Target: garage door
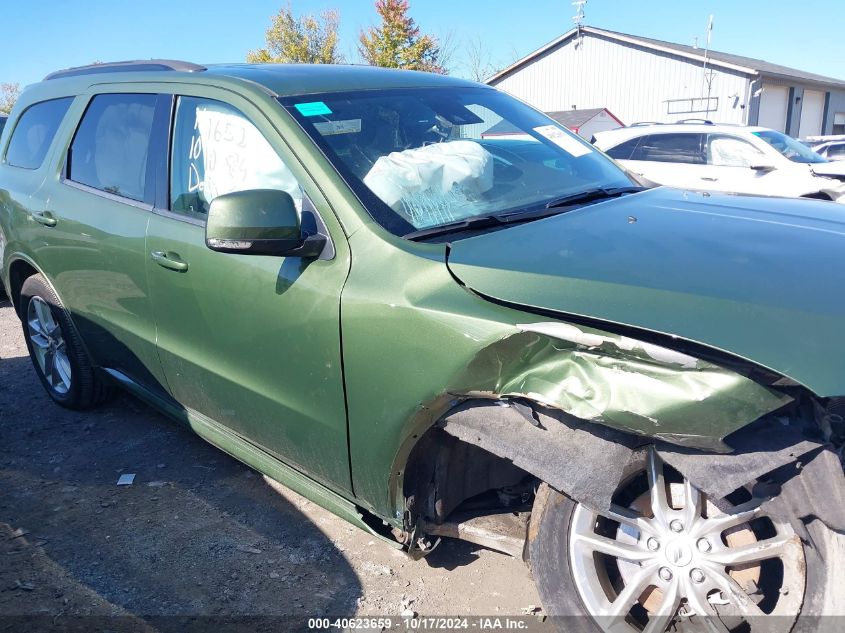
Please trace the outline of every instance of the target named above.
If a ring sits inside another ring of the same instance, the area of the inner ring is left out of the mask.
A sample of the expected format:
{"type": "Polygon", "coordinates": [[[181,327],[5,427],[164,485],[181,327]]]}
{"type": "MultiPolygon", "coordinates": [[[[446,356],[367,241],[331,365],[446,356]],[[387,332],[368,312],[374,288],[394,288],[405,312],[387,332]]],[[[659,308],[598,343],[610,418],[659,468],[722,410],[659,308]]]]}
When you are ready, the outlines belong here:
{"type": "Polygon", "coordinates": [[[806,138],[807,136],[820,135],[822,132],[822,127],[824,111],[825,93],[818,91],[813,91],[805,90],[803,94],[799,130],[799,138],[806,138]]]}
{"type": "Polygon", "coordinates": [[[789,92],[787,87],[769,85],[764,84],[760,104],[758,120],[758,125],[771,128],[782,132],[786,132],[786,123],[788,99],[789,92]]]}

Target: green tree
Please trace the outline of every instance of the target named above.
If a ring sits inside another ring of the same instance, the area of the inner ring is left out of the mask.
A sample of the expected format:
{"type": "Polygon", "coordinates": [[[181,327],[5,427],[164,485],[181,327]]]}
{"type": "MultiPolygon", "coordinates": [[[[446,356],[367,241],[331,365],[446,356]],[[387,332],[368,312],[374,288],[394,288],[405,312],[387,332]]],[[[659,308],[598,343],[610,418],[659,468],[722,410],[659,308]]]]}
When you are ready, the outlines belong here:
{"type": "Polygon", "coordinates": [[[408,0],[376,0],[375,7],[381,18],[381,25],[368,28],[367,32],[362,31],[359,38],[359,51],[365,61],[371,65],[384,67],[426,71],[445,74],[446,70],[442,52],[437,39],[429,34],[422,35],[414,20],[407,15],[410,7],[408,0]]]}
{"type": "Polygon", "coordinates": [[[254,63],[313,63],[334,64],[343,62],[342,56],[338,51],[338,29],[340,16],[338,10],[325,10],[318,17],[311,14],[295,17],[289,4],[280,10],[272,19],[271,25],[265,33],[266,47],[247,53],[247,61],[254,63]]]}
{"type": "Polygon", "coordinates": [[[20,83],[2,83],[0,86],[0,114],[7,114],[11,111],[21,92],[20,83]]]}

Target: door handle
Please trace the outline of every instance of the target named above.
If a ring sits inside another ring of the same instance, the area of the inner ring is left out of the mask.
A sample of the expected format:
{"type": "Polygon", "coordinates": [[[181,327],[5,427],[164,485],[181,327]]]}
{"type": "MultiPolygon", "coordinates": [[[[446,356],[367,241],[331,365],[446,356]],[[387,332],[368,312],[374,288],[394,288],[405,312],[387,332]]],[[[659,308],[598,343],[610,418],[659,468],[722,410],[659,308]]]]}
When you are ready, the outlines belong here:
{"type": "Polygon", "coordinates": [[[701,179],[702,180],[714,182],[718,181],[718,178],[716,177],[702,176],[701,179]]]}
{"type": "Polygon", "coordinates": [[[185,262],[179,259],[178,255],[172,253],[169,254],[163,251],[151,251],[151,258],[159,265],[165,268],[179,272],[184,272],[188,270],[188,264],[185,262]]]}
{"type": "Polygon", "coordinates": [[[35,212],[30,215],[35,221],[45,226],[50,227],[54,227],[57,223],[57,219],[49,212],[37,213],[39,212],[35,212]]]}

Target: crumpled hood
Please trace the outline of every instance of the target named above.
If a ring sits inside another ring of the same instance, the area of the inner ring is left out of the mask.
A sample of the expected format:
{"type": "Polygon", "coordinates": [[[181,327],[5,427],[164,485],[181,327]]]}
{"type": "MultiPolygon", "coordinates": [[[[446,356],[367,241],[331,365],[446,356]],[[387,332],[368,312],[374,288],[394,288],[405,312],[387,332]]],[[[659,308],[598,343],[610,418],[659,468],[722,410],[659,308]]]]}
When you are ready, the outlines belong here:
{"type": "Polygon", "coordinates": [[[501,301],[554,311],[564,317],[575,314],[673,335],[738,355],[802,383],[820,396],[845,395],[845,214],[841,206],[825,202],[698,193],[659,188],[588,206],[553,217],[453,242],[447,260],[452,273],[473,291],[501,301]]]}
{"type": "Polygon", "coordinates": [[[818,175],[835,177],[839,179],[845,178],[845,161],[831,161],[826,163],[817,163],[809,164],[811,171],[818,175]]]}

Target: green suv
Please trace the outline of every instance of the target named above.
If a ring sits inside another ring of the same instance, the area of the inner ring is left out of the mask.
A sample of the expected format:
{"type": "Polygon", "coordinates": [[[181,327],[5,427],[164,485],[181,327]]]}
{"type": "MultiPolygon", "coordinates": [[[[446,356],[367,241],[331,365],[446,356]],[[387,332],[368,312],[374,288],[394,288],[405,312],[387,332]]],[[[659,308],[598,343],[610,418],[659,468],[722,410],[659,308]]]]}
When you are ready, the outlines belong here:
{"type": "Polygon", "coordinates": [[[188,425],[204,439],[414,557],[426,556],[442,537],[460,538],[526,559],[548,614],[566,616],[567,631],[753,630],[761,624],[789,630],[803,617],[845,612],[845,509],[841,451],[845,388],[845,220],[838,206],[816,201],[729,196],[640,186],[613,161],[542,114],[491,87],[443,76],[366,67],[245,65],[208,66],[157,60],[98,65],[57,72],[23,92],[0,139],[0,254],[2,281],[20,317],[35,369],[52,400],[73,410],[93,407],[118,385],[188,425]]]}

